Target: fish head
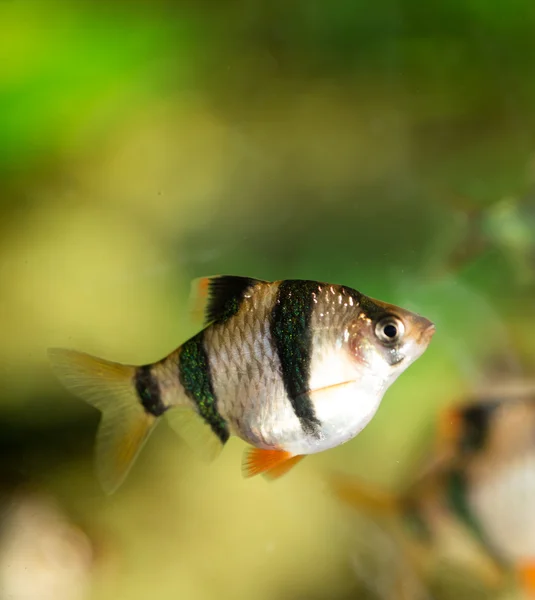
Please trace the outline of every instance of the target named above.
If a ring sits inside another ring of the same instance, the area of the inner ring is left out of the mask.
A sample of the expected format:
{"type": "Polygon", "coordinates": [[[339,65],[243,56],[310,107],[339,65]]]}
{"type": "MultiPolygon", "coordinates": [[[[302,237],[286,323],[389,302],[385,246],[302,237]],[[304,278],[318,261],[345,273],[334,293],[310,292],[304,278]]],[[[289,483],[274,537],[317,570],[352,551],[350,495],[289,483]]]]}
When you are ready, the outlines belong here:
{"type": "Polygon", "coordinates": [[[350,326],[349,335],[350,351],[354,359],[361,368],[369,369],[380,381],[385,390],[404,371],[422,355],[429,345],[435,331],[435,326],[431,321],[424,317],[400,307],[370,298],[364,297],[360,304],[360,311],[350,326]]]}
{"type": "Polygon", "coordinates": [[[473,397],[456,406],[449,407],[440,415],[438,431],[439,446],[462,459],[473,459],[490,462],[498,460],[502,457],[523,456],[526,451],[535,451],[535,402],[532,396],[522,397],[496,394],[483,397],[473,397]]]}

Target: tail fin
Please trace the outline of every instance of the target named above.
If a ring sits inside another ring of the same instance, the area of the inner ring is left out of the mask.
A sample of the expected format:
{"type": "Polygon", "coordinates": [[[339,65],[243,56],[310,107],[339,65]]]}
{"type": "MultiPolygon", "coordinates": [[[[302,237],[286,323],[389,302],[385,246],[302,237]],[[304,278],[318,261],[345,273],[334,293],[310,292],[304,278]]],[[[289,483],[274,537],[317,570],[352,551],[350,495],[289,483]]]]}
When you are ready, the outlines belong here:
{"type": "Polygon", "coordinates": [[[65,387],[102,412],[102,417],[97,434],[96,447],[96,471],[102,487],[107,494],[113,493],[123,482],[156,423],[156,418],[146,412],[138,398],[134,383],[135,367],[112,362],[72,350],[53,348],[48,350],[48,355],[55,373],[65,387]]]}

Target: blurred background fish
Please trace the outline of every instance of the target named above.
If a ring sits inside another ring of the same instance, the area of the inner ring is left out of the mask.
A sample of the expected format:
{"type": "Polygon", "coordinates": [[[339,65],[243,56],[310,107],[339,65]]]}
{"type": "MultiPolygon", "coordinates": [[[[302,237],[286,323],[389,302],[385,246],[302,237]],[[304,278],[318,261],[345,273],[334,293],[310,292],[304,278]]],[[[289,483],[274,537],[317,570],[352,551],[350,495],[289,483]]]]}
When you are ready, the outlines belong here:
{"type": "MultiPolygon", "coordinates": [[[[0,3],[0,376],[0,442],[12,473],[0,476],[0,489],[10,497],[11,479],[20,477],[86,535],[96,567],[89,569],[85,542],[80,543],[76,571],[96,600],[163,598],[258,600],[341,600],[358,594],[352,511],[343,510],[321,478],[324,471],[338,470],[394,490],[406,489],[412,478],[420,437],[436,414],[485,383],[488,360],[499,353],[512,371],[526,376],[535,356],[532,238],[524,233],[535,203],[530,192],[535,133],[535,4],[530,0],[505,2],[393,0],[365,4],[348,0],[154,1],[12,0],[0,3]],[[162,426],[151,437],[126,482],[111,499],[103,495],[93,474],[93,443],[99,415],[67,392],[51,374],[46,358],[46,347],[77,348],[127,364],[144,364],[198,333],[197,324],[183,316],[191,280],[209,273],[249,273],[266,280],[299,279],[339,282],[429,318],[438,330],[427,352],[392,386],[372,421],[351,443],[311,456],[273,486],[258,478],[244,481],[238,468],[245,443],[231,437],[219,459],[204,470],[178,437],[162,426]]],[[[380,591],[388,586],[371,563],[366,570],[380,591]]],[[[401,588],[408,567],[392,573],[401,588]]],[[[460,555],[461,542],[455,540],[450,551],[460,555]]],[[[440,584],[444,591],[454,588],[450,578],[440,584]]]]}
{"type": "Polygon", "coordinates": [[[438,425],[434,451],[428,454],[417,476],[398,493],[380,489],[360,479],[336,475],[331,479],[335,493],[344,502],[380,520],[389,530],[389,543],[397,547],[398,555],[385,569],[400,569],[401,560],[407,560],[410,566],[403,571],[402,575],[412,574],[421,585],[429,587],[446,560],[464,572],[471,582],[479,582],[497,595],[513,582],[530,598],[535,597],[535,517],[532,509],[535,499],[535,380],[509,379],[480,390],[481,396],[468,398],[444,411],[438,425]]]}

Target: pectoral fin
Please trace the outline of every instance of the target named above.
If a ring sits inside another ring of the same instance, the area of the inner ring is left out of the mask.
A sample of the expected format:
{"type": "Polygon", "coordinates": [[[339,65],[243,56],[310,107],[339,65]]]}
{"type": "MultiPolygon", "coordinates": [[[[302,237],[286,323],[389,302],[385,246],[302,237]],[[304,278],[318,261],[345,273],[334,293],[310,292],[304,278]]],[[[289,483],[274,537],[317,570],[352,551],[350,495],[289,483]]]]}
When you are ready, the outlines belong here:
{"type": "Polygon", "coordinates": [[[193,408],[189,407],[177,406],[170,409],[166,412],[167,422],[198,458],[207,463],[211,462],[217,458],[223,448],[223,442],[213,431],[209,425],[193,408]]]}

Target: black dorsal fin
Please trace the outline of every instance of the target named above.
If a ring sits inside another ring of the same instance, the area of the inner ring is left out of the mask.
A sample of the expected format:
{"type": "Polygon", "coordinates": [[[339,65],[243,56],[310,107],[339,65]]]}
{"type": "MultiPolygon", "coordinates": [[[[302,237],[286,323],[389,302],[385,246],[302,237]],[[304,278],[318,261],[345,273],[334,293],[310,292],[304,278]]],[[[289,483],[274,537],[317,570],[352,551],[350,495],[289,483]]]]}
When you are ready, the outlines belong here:
{"type": "Polygon", "coordinates": [[[214,322],[224,322],[238,312],[240,305],[245,293],[253,286],[263,281],[252,278],[237,276],[220,275],[200,278],[193,281],[191,295],[192,304],[191,313],[197,319],[202,319],[203,324],[207,325],[214,322]]]}

